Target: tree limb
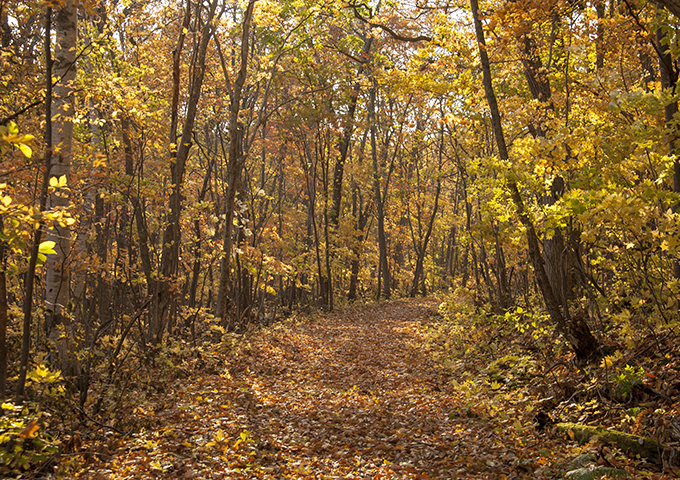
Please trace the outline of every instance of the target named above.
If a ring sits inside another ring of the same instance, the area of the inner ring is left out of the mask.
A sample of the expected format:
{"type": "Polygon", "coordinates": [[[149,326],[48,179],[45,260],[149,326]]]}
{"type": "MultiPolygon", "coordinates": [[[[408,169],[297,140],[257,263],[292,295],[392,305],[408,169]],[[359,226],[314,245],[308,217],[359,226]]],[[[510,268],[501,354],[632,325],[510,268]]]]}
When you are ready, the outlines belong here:
{"type": "Polygon", "coordinates": [[[380,28],[381,29],[395,39],[400,41],[416,43],[422,41],[431,41],[432,37],[426,35],[410,36],[401,34],[396,32],[391,28],[383,24],[376,22],[369,18],[364,17],[359,10],[359,7],[364,5],[358,5],[354,3],[349,3],[348,5],[353,11],[355,18],[363,22],[372,27],[380,28]]]}

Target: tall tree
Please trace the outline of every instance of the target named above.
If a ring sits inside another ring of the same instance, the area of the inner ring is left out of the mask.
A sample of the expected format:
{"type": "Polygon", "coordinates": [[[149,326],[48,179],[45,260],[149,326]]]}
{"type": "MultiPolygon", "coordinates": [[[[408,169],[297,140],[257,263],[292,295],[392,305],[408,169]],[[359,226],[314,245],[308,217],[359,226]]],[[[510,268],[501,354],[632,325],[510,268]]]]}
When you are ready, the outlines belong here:
{"type": "MultiPolygon", "coordinates": [[[[662,88],[670,92],[671,98],[675,99],[677,94],[678,74],[676,63],[674,63],[668,44],[661,29],[657,29],[656,34],[657,50],[659,53],[659,68],[662,88]]],[[[675,117],[678,112],[678,103],[676,99],[667,103],[664,108],[664,114],[666,127],[669,131],[668,150],[670,155],[676,156],[675,134],[676,122],[675,117]]],[[[673,164],[673,182],[672,189],[674,193],[680,193],[680,159],[675,157],[673,164]]],[[[673,268],[673,274],[676,279],[680,279],[680,260],[676,255],[672,262],[673,268]]],[[[677,213],[679,205],[677,202],[671,206],[673,213],[677,213]]],[[[680,315],[680,299],[677,306],[680,315]]]]}
{"type": "MultiPolygon", "coordinates": [[[[29,361],[32,329],[33,299],[35,280],[35,275],[41,241],[43,232],[41,224],[33,233],[33,240],[24,287],[22,346],[20,356],[19,372],[16,389],[16,397],[18,401],[23,401],[29,361]]],[[[53,67],[52,44],[52,7],[48,6],[45,13],[45,35],[44,39],[45,63],[45,139],[44,168],[39,203],[40,211],[44,211],[47,205],[48,197],[48,187],[50,176],[50,169],[52,150],[52,108],[53,104],[52,79],[53,67]]]]}
{"type": "MultiPolygon", "coordinates": [[[[57,80],[54,90],[54,117],[46,121],[53,121],[52,142],[53,149],[50,166],[50,183],[54,186],[48,202],[48,210],[66,210],[70,204],[68,185],[70,178],[73,153],[73,120],[75,112],[75,93],[78,16],[77,4],[72,0],[67,0],[55,13],[54,26],[56,37],[54,56],[54,74],[57,80]]],[[[58,351],[63,373],[67,376],[77,375],[79,368],[75,352],[75,328],[70,317],[70,278],[69,267],[71,251],[71,233],[70,226],[56,222],[48,231],[48,240],[55,242],[55,254],[48,257],[45,285],[47,314],[46,319],[46,328],[48,336],[54,343],[58,351]]]]}
{"type": "MultiPolygon", "coordinates": [[[[213,23],[219,1],[213,0],[205,10],[205,17],[199,15],[197,21],[202,21],[201,35],[193,57],[194,61],[191,70],[192,74],[182,132],[179,142],[176,146],[171,164],[172,191],[169,201],[170,209],[168,223],[163,235],[163,253],[161,259],[160,278],[156,285],[155,305],[150,332],[151,339],[157,343],[161,342],[168,322],[168,314],[172,306],[172,282],[178,271],[181,236],[180,224],[182,207],[182,189],[186,166],[193,140],[194,126],[206,68],[206,58],[209,42],[213,32],[213,23]]],[[[174,53],[175,58],[173,76],[178,77],[177,69],[179,64],[176,59],[180,55],[184,30],[181,31],[178,46],[174,53]]],[[[172,108],[178,108],[174,92],[172,108]]],[[[187,10],[192,8],[191,2],[187,2],[187,10]]],[[[175,79],[175,89],[179,85],[175,79]]],[[[174,111],[170,114],[174,116],[178,113],[174,111]]]]}
{"type": "MultiPolygon", "coordinates": [[[[245,158],[243,146],[244,130],[243,124],[239,118],[242,106],[243,89],[247,78],[250,47],[252,19],[256,0],[249,0],[241,24],[241,43],[238,74],[230,91],[229,124],[228,123],[229,141],[227,175],[226,180],[228,189],[225,201],[224,212],[225,217],[221,266],[216,314],[225,324],[229,323],[227,319],[228,311],[228,289],[231,273],[231,261],[233,242],[232,236],[235,202],[239,179],[245,158]]],[[[223,59],[222,63],[226,81],[230,82],[226,65],[223,59]]]]}
{"type": "MultiPolygon", "coordinates": [[[[525,206],[515,175],[511,171],[506,177],[506,184],[520,220],[525,227],[529,256],[533,265],[535,275],[550,317],[569,343],[579,359],[586,360],[596,353],[598,348],[598,343],[584,320],[579,318],[565,319],[560,309],[544,267],[544,260],[541,252],[538,238],[534,224],[525,206]]],[[[499,156],[505,163],[510,160],[503,130],[497,99],[493,88],[489,58],[477,0],[469,0],[474,23],[483,76],[483,82],[486,98],[491,115],[493,133],[496,140],[499,156]]]]}

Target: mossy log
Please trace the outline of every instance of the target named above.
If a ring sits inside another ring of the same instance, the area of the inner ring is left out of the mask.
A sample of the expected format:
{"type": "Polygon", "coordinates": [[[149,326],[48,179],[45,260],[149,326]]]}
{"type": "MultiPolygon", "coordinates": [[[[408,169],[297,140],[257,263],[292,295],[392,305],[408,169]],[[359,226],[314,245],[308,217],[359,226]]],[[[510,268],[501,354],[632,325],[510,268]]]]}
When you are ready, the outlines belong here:
{"type": "Polygon", "coordinates": [[[639,456],[655,464],[661,464],[661,454],[664,448],[663,445],[651,439],[601,427],[597,427],[582,425],[574,423],[559,423],[555,425],[559,431],[567,433],[569,437],[577,441],[582,444],[589,442],[593,437],[598,437],[603,443],[616,446],[626,453],[639,456]]]}

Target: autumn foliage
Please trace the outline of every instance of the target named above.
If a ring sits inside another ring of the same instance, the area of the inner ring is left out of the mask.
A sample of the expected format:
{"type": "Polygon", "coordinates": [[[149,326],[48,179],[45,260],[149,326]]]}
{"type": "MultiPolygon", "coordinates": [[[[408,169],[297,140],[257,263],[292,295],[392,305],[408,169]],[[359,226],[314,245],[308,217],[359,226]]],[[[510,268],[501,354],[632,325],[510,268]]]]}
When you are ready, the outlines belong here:
{"type": "Polygon", "coordinates": [[[159,1],[155,0],[30,2],[7,0],[0,7],[0,303],[0,471],[29,476],[35,472],[104,477],[117,469],[129,476],[232,475],[224,478],[503,478],[560,476],[581,450],[550,429],[561,421],[601,425],[659,442],[666,451],[652,461],[601,443],[585,468],[596,466],[652,475],[677,472],[677,332],[680,308],[678,112],[678,7],[675,2],[493,0],[360,3],[354,0],[159,1]],[[214,465],[201,464],[196,452],[212,457],[214,465]]]}

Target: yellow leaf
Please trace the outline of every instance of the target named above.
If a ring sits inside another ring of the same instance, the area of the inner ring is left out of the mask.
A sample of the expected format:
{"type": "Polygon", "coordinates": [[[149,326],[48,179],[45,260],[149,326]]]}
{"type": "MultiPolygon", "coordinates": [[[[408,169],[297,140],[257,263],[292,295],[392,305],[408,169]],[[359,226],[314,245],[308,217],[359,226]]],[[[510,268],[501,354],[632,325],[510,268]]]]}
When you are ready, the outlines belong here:
{"type": "Polygon", "coordinates": [[[601,361],[601,367],[604,368],[611,368],[613,365],[613,358],[610,356],[605,356],[601,361]]]}
{"type": "Polygon", "coordinates": [[[27,145],[23,143],[18,143],[17,145],[20,150],[24,155],[27,159],[32,157],[32,149],[27,145]]]}
{"type": "MultiPolygon", "coordinates": [[[[58,253],[54,250],[55,245],[57,244],[53,241],[43,241],[39,246],[39,252],[45,254],[54,254],[58,253]]],[[[36,370],[39,371],[41,370],[36,370]]]]}
{"type": "Polygon", "coordinates": [[[4,206],[7,207],[11,204],[12,200],[11,197],[7,196],[4,196],[1,201],[4,206]]]}

